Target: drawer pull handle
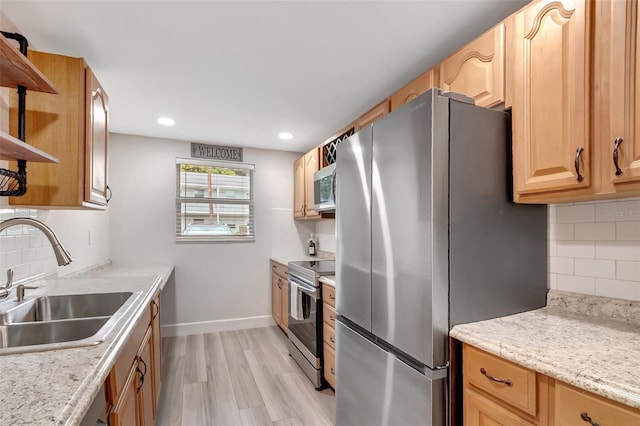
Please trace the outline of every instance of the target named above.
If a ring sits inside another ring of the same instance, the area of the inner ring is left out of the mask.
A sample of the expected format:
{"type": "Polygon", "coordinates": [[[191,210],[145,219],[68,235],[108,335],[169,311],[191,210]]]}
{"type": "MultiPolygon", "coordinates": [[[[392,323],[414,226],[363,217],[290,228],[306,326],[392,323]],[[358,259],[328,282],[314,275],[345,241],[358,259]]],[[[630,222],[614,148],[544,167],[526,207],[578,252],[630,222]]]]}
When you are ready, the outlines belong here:
{"type": "Polygon", "coordinates": [[[332,375],[335,375],[335,371],[333,367],[329,369],[331,370],[330,371],[332,375]]]}
{"type": "Polygon", "coordinates": [[[335,340],[333,336],[332,336],[329,338],[332,343],[335,343],[335,340]]]}
{"type": "Polygon", "coordinates": [[[330,299],[335,300],[335,294],[330,294],[329,297],[330,299]]]}
{"type": "Polygon", "coordinates": [[[583,182],[584,178],[580,173],[580,159],[581,155],[584,150],[583,146],[579,146],[576,151],[575,162],[574,160],[575,169],[577,177],[576,178],[578,182],[583,182]]]}
{"type": "Polygon", "coordinates": [[[334,321],[335,319],[336,318],[332,315],[329,316],[330,321],[334,321]]]}
{"type": "Polygon", "coordinates": [[[136,389],[136,393],[139,393],[144,384],[144,378],[145,376],[140,369],[141,368],[136,368],[136,372],[140,374],[140,383],[137,387],[136,389]]]}
{"type": "Polygon", "coordinates": [[[622,143],[624,139],[617,137],[614,142],[613,159],[614,165],[616,170],[615,173],[616,176],[621,176],[623,173],[619,166],[619,147],[622,143]]]}
{"type": "Polygon", "coordinates": [[[486,378],[490,380],[498,383],[502,383],[508,386],[508,387],[512,387],[513,385],[512,381],[508,379],[506,380],[498,378],[487,373],[487,371],[483,368],[480,369],[481,374],[485,376],[486,378]]]}
{"type": "Polygon", "coordinates": [[[155,313],[153,315],[152,319],[155,320],[159,313],[159,307],[158,303],[154,300],[153,299],[152,304],[155,308],[155,313]]]}
{"type": "Polygon", "coordinates": [[[600,426],[598,423],[594,422],[586,412],[582,412],[580,416],[583,421],[588,423],[593,426],[600,426]]]}

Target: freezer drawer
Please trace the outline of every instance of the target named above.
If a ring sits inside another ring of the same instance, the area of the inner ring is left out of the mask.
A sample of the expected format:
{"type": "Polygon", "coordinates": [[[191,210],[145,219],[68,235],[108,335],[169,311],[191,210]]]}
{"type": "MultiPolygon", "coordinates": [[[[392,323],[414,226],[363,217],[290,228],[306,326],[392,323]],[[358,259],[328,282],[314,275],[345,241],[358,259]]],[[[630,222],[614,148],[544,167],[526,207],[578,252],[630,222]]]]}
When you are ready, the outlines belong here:
{"type": "Polygon", "coordinates": [[[337,347],[336,372],[336,426],[389,425],[429,425],[436,426],[445,425],[445,392],[446,370],[429,371],[429,377],[408,366],[395,357],[338,320],[336,324],[337,347]]]}

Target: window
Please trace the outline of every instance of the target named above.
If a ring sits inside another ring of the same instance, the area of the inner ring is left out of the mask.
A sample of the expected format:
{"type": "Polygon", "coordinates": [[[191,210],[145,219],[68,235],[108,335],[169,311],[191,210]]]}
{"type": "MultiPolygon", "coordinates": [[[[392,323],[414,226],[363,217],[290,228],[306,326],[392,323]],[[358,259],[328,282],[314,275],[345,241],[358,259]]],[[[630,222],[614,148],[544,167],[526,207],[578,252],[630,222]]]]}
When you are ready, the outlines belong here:
{"type": "Polygon", "coordinates": [[[254,165],[238,163],[177,158],[176,163],[176,240],[181,241],[255,241],[254,214],[254,165]]]}

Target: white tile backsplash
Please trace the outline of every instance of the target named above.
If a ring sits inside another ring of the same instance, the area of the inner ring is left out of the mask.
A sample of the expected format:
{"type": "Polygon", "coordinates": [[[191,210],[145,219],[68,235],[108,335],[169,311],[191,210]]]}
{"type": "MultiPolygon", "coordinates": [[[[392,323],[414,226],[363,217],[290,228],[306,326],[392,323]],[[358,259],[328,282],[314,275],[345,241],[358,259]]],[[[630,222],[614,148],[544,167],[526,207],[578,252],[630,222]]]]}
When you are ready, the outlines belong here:
{"type": "Polygon", "coordinates": [[[335,220],[331,219],[324,219],[316,222],[316,232],[318,239],[319,249],[326,252],[336,253],[336,231],[335,220]]]}
{"type": "Polygon", "coordinates": [[[625,199],[563,205],[549,205],[549,288],[595,295],[634,300],[640,300],[640,199],[625,199]]]}

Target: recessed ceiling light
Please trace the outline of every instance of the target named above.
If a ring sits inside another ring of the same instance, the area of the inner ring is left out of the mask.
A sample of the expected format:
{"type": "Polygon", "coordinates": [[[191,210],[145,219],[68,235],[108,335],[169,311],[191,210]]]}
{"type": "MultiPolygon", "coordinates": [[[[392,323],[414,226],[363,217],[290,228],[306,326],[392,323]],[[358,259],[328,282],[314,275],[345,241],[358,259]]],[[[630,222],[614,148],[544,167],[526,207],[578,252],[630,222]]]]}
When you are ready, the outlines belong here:
{"type": "Polygon", "coordinates": [[[171,126],[175,125],[175,121],[172,119],[168,117],[161,117],[157,119],[158,124],[159,124],[166,126],[171,126]]]}
{"type": "Polygon", "coordinates": [[[294,137],[293,136],[291,133],[287,132],[280,132],[278,136],[279,136],[280,139],[285,140],[290,140],[294,137]]]}

